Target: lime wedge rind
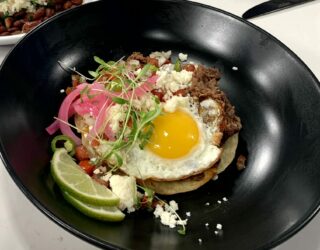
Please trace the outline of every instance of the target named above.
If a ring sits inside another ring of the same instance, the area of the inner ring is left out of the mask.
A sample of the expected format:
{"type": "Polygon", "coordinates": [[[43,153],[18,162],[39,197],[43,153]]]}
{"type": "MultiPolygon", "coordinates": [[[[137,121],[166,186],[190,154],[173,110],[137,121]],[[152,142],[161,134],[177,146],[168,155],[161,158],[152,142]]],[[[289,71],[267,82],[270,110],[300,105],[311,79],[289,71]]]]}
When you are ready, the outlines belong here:
{"type": "Polygon", "coordinates": [[[81,212],[89,217],[100,220],[105,221],[116,222],[121,221],[125,218],[125,214],[120,211],[116,206],[107,206],[95,205],[89,204],[79,200],[66,191],[62,190],[63,197],[72,205],[81,212]]]}
{"type": "Polygon", "coordinates": [[[119,204],[119,198],[109,189],[96,182],[88,175],[74,162],[65,149],[62,148],[55,151],[51,163],[51,173],[54,179],[61,189],[65,190],[74,197],[86,203],[97,205],[115,206],[119,204]]]}

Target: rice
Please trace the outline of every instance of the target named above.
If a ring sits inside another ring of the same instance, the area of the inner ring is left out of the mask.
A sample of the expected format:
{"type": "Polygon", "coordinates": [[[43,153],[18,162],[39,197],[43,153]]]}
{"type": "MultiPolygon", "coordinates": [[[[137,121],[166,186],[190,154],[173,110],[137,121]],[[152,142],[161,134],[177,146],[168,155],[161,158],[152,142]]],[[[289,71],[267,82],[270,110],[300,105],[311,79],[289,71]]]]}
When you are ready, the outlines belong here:
{"type": "MultiPolygon", "coordinates": [[[[23,9],[24,9],[31,12],[34,11],[35,11],[35,5],[31,3],[31,0],[6,0],[0,3],[0,12],[2,12],[9,15],[12,15],[17,12],[23,9]]],[[[47,4],[47,0],[35,0],[37,1],[33,1],[40,5],[45,5],[47,4]]]]}

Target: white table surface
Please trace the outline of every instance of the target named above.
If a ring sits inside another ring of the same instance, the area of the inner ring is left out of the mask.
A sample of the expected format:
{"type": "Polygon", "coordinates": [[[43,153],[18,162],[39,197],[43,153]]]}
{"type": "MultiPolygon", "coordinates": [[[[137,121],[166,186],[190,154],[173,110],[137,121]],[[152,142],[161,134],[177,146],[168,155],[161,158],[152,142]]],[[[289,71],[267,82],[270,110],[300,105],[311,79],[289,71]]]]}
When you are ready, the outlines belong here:
{"type": "MultiPolygon", "coordinates": [[[[23,250],[27,249],[38,250],[44,249],[49,250],[65,249],[66,250],[93,250],[97,248],[77,238],[64,230],[50,220],[37,209],[22,193],[16,186],[3,166],[2,162],[0,162],[0,249],[6,249],[23,250]]],[[[315,1],[310,3],[254,19],[250,21],[264,29],[273,35],[285,44],[303,60],[313,72],[319,80],[320,78],[320,1],[315,1]]],[[[299,232],[287,241],[274,249],[278,250],[320,250],[320,214],[318,214],[310,223],[299,232]]],[[[240,16],[247,9],[264,1],[244,0],[200,0],[199,2],[214,6],[240,16]]],[[[0,63],[10,49],[10,46],[0,46],[0,63]]]]}

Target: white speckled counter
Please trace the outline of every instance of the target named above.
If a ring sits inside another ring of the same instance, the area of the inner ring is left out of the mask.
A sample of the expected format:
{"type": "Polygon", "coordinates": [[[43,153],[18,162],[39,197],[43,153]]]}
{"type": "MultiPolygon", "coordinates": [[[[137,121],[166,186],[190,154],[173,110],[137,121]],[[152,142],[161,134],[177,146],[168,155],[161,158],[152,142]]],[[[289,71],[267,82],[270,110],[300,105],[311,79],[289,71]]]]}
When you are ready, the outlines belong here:
{"type": "MultiPolygon", "coordinates": [[[[14,183],[0,161],[0,249],[8,249],[23,250],[27,249],[40,250],[44,249],[49,250],[63,249],[67,250],[98,249],[77,238],[64,230],[50,220],[37,209],[22,193],[14,183]]],[[[303,60],[313,72],[319,80],[320,78],[320,1],[315,1],[310,3],[279,12],[250,20],[255,24],[269,32],[285,44],[303,60]]],[[[320,214],[318,214],[308,225],[290,239],[276,248],[278,250],[320,250],[320,214]]],[[[214,6],[240,16],[247,9],[264,1],[245,0],[241,1],[237,0],[230,0],[226,1],[216,0],[202,0],[196,2],[199,2],[214,6]]],[[[11,48],[10,46],[0,46],[0,63],[11,48]]]]}

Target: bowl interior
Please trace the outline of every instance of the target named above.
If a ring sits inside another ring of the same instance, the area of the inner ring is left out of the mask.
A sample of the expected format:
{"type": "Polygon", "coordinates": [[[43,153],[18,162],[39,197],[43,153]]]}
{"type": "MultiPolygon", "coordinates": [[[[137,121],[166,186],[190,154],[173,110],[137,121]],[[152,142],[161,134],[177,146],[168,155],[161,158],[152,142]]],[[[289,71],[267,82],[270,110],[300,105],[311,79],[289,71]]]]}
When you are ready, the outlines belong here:
{"type": "Polygon", "coordinates": [[[198,238],[202,239],[202,247],[221,249],[251,249],[271,247],[284,240],[303,226],[318,210],[320,194],[320,173],[318,148],[320,144],[320,115],[319,86],[317,80],[301,61],[282,44],[265,32],[231,15],[199,4],[177,1],[141,1],[142,6],[122,1],[101,1],[79,7],[53,18],[30,33],[14,48],[1,67],[0,76],[0,133],[2,157],[9,172],[17,184],[32,202],[57,223],[78,236],[99,246],[141,249],[193,249],[199,246],[198,238]],[[70,73],[62,68],[58,62],[84,73],[96,67],[92,57],[96,55],[105,59],[118,59],[135,51],[146,53],[171,49],[176,56],[180,52],[187,53],[192,61],[219,68],[222,73],[220,85],[236,108],[243,124],[241,133],[239,150],[248,154],[246,170],[240,172],[236,170],[235,163],[216,180],[209,183],[196,191],[167,198],[176,200],[180,206],[180,213],[184,218],[186,212],[191,212],[186,235],[181,237],[176,231],[163,226],[151,213],[143,212],[128,215],[122,223],[115,224],[96,221],[82,215],[64,201],[49,175],[49,169],[51,153],[49,147],[50,138],[44,130],[52,121],[64,96],[59,90],[70,85],[70,73]],[[223,230],[217,237],[214,233],[217,222],[223,225],[223,230]],[[228,198],[227,202],[217,203],[224,197],[228,198]]]}

